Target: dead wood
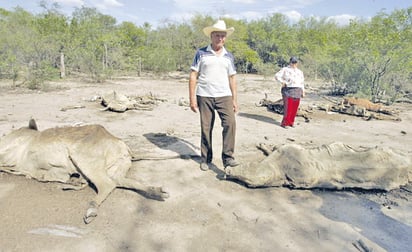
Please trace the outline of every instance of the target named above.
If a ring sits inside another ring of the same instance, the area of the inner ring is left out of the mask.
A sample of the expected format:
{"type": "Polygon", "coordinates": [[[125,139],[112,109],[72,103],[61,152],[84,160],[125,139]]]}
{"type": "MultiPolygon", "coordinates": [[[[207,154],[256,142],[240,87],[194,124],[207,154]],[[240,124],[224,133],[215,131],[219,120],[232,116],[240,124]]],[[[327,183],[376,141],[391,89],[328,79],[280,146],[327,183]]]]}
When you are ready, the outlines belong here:
{"type": "Polygon", "coordinates": [[[61,111],[65,111],[74,109],[78,109],[85,108],[85,106],[83,105],[75,105],[71,106],[67,106],[60,109],[61,111]]]}

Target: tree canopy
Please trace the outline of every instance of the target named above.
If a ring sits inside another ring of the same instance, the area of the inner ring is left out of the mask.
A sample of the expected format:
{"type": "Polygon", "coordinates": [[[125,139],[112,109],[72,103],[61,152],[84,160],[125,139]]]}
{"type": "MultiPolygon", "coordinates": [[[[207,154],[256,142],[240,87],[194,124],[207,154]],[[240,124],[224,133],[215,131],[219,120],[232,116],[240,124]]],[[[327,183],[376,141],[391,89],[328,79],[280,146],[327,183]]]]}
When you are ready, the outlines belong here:
{"type": "MultiPolygon", "coordinates": [[[[115,18],[101,13],[93,8],[84,7],[78,8],[69,16],[62,14],[57,5],[48,6],[42,2],[43,12],[35,15],[19,7],[9,11],[0,8],[0,78],[13,80],[15,84],[24,83],[31,88],[39,88],[44,81],[61,77],[62,64],[67,75],[86,75],[98,82],[116,74],[137,74],[141,71],[157,72],[180,71],[188,71],[196,49],[204,46],[210,42],[201,30],[215,21],[211,16],[197,15],[184,23],[171,22],[167,20],[160,26],[154,29],[148,22],[139,27],[130,22],[118,23],[115,18]]],[[[236,31],[226,42],[226,48],[234,54],[238,73],[252,73],[272,75],[281,67],[287,64],[289,57],[293,55],[300,58],[306,78],[319,79],[332,85],[332,92],[338,94],[359,93],[374,99],[385,93],[395,94],[411,84],[412,74],[412,7],[387,13],[382,12],[367,20],[356,19],[351,21],[349,25],[342,26],[329,19],[312,17],[304,18],[296,23],[291,23],[284,15],[277,13],[261,19],[248,22],[244,20],[224,19],[228,26],[234,26],[236,31]]]]}

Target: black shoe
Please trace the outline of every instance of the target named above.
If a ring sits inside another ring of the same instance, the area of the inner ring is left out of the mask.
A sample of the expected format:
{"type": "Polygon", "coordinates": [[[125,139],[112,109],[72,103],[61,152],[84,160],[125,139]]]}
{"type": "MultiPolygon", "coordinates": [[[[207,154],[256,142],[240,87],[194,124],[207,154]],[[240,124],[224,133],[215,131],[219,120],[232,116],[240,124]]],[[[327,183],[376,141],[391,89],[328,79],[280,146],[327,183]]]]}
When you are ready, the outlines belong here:
{"type": "Polygon", "coordinates": [[[227,166],[234,167],[239,165],[241,164],[234,159],[229,159],[225,161],[224,164],[225,169],[227,166]]]}

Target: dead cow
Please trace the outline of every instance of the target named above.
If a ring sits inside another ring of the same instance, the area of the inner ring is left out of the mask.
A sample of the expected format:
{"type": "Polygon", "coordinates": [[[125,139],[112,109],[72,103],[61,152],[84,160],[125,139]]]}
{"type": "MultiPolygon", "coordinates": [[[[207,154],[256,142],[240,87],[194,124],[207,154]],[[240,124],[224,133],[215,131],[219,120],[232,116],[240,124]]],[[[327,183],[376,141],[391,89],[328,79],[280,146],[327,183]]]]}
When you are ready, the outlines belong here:
{"type": "Polygon", "coordinates": [[[297,144],[286,144],[277,148],[263,160],[247,163],[234,167],[228,167],[225,171],[228,178],[236,179],[244,182],[251,187],[285,186],[294,188],[305,189],[317,188],[336,189],[352,188],[373,189],[389,191],[400,187],[409,183],[412,179],[412,161],[409,155],[398,150],[386,147],[376,147],[356,149],[343,143],[336,142],[328,145],[323,145],[319,147],[307,148],[297,144]]]}
{"type": "Polygon", "coordinates": [[[60,127],[47,129],[39,132],[35,121],[31,119],[28,127],[24,127],[14,131],[0,139],[0,170],[13,174],[22,175],[44,182],[58,182],[69,184],[71,189],[82,189],[92,183],[97,191],[95,199],[91,201],[84,217],[84,223],[90,223],[97,214],[97,208],[116,187],[134,190],[142,193],[148,197],[161,200],[169,196],[161,187],[146,186],[132,179],[126,178],[126,174],[131,166],[132,158],[129,147],[121,140],[112,135],[102,125],[90,125],[74,127],[60,127]]]}

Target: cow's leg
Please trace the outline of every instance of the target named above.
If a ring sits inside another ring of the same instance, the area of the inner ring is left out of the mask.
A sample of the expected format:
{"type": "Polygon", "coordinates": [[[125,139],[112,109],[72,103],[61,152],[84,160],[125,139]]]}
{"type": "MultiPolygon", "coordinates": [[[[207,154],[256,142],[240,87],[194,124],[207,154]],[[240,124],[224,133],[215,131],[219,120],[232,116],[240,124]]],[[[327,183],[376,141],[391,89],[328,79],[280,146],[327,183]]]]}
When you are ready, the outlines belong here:
{"type": "Polygon", "coordinates": [[[89,203],[89,208],[88,208],[84,217],[84,222],[87,224],[94,220],[94,219],[97,215],[98,208],[101,204],[116,187],[116,185],[114,181],[107,177],[100,177],[97,182],[96,179],[93,183],[97,189],[97,194],[94,200],[89,203]]]}
{"type": "Polygon", "coordinates": [[[117,187],[120,187],[129,189],[137,191],[150,198],[160,200],[164,200],[164,199],[169,197],[169,194],[160,187],[148,186],[141,183],[135,180],[127,178],[118,178],[117,181],[117,187]]]}
{"type": "Polygon", "coordinates": [[[116,183],[109,177],[105,169],[99,168],[94,169],[90,168],[90,164],[92,164],[96,167],[104,167],[104,162],[98,162],[87,157],[80,155],[69,155],[69,157],[72,162],[76,167],[80,173],[82,175],[89,181],[95,185],[97,192],[95,199],[89,202],[89,206],[83,218],[85,223],[87,224],[94,220],[97,215],[98,208],[100,205],[116,187],[116,183]]]}
{"type": "Polygon", "coordinates": [[[87,224],[94,220],[94,219],[97,215],[98,208],[101,204],[116,187],[116,185],[114,181],[107,177],[104,176],[97,179],[96,178],[93,182],[97,190],[97,194],[94,200],[89,203],[89,206],[84,217],[84,222],[87,224]]]}

